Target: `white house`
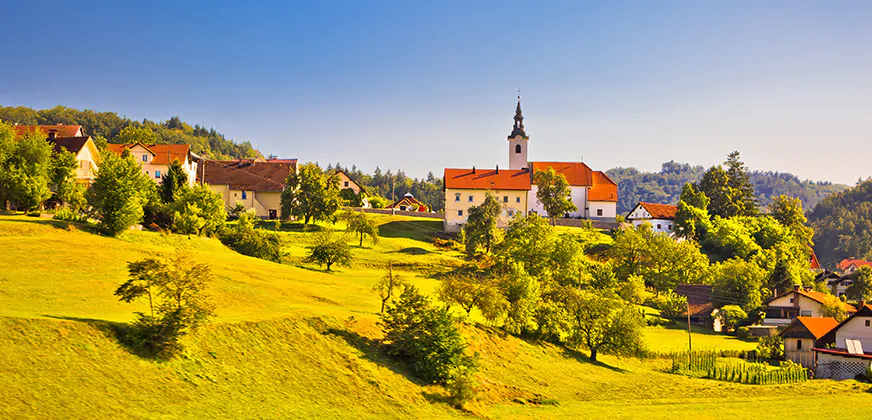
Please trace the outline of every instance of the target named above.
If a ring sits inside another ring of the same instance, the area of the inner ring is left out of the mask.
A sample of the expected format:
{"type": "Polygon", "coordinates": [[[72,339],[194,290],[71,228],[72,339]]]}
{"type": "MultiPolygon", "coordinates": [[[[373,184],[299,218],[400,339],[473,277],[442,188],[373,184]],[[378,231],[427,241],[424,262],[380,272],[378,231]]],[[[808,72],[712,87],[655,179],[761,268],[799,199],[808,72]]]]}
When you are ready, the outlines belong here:
{"type": "Polygon", "coordinates": [[[128,149],[140,166],[143,173],[156,183],[160,184],[164,175],[173,161],[177,161],[181,164],[187,175],[189,185],[194,185],[197,178],[200,158],[191,152],[189,144],[153,144],[147,145],[139,143],[132,144],[108,144],[109,150],[119,155],[128,149]]]}
{"type": "Polygon", "coordinates": [[[816,344],[814,351],[817,355],[816,377],[838,379],[853,379],[856,375],[864,373],[872,363],[872,305],[868,305],[862,302],[859,310],[837,326],[820,340],[816,344]]]}
{"type": "Polygon", "coordinates": [[[651,224],[653,230],[657,232],[662,232],[672,235],[675,229],[674,224],[677,211],[677,206],[643,202],[639,202],[627,216],[626,220],[637,226],[647,223],[651,224]]]}

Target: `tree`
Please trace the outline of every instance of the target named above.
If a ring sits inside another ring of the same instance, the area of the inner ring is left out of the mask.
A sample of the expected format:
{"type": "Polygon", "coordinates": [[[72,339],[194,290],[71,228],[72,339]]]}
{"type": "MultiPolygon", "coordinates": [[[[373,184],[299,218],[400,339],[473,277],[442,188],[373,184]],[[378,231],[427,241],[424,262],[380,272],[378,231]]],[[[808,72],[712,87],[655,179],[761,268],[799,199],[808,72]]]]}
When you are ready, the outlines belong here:
{"type": "Polygon", "coordinates": [[[20,208],[28,210],[41,206],[45,200],[51,197],[51,191],[49,187],[51,174],[51,161],[52,147],[46,140],[46,135],[40,131],[28,132],[16,138],[10,129],[0,134],[6,138],[0,146],[5,150],[0,155],[3,159],[0,163],[0,200],[13,202],[20,208]]]}
{"type": "Polygon", "coordinates": [[[492,279],[474,275],[467,275],[459,274],[446,277],[441,283],[437,291],[438,298],[448,305],[457,304],[469,315],[472,310],[477,307],[484,313],[494,314],[494,308],[499,306],[501,297],[492,279]]]}
{"type": "Polygon", "coordinates": [[[438,383],[446,383],[451,379],[457,369],[474,370],[476,365],[475,358],[465,354],[466,345],[453,319],[446,308],[433,308],[427,298],[421,295],[414,286],[408,285],[395,304],[388,306],[379,323],[385,332],[384,339],[388,354],[407,363],[416,375],[427,382],[438,383]]]}
{"type": "Polygon", "coordinates": [[[821,317],[831,317],[840,322],[846,319],[848,315],[845,305],[839,298],[828,294],[824,299],[821,308],[821,317]]]}
{"type": "Polygon", "coordinates": [[[126,230],[143,219],[143,207],[148,200],[148,190],[154,190],[155,186],[141,171],[139,166],[127,150],[120,156],[110,153],[105,156],[102,164],[92,187],[91,206],[97,210],[103,230],[114,236],[126,230]]]}
{"type": "Polygon", "coordinates": [[[181,198],[188,186],[188,175],[181,163],[175,158],[168,167],[167,171],[163,174],[159,190],[161,199],[163,203],[168,204],[174,203],[181,198]]]}
{"type": "Polygon", "coordinates": [[[489,253],[495,241],[497,226],[497,220],[501,210],[500,205],[493,195],[488,191],[482,205],[477,206],[473,206],[468,209],[468,214],[467,223],[463,226],[466,241],[465,245],[466,253],[470,256],[474,255],[481,246],[485,249],[485,253],[489,253]]]}
{"type": "Polygon", "coordinates": [[[202,185],[195,185],[194,187],[181,190],[181,195],[177,197],[174,205],[176,209],[174,219],[174,229],[181,234],[213,235],[218,234],[225,224],[227,216],[223,199],[219,194],[210,190],[208,186],[202,185]]]}
{"type": "Polygon", "coordinates": [[[668,290],[660,294],[656,301],[658,309],[661,311],[661,316],[662,316],[668,319],[676,319],[682,316],[686,315],[687,307],[687,297],[675,293],[671,290],[668,290]]]}
{"type": "Polygon", "coordinates": [[[282,220],[292,216],[304,219],[304,225],[308,225],[309,221],[327,220],[340,208],[340,201],[338,184],[334,179],[323,172],[316,164],[308,163],[299,167],[298,172],[291,172],[285,182],[286,186],[282,193],[281,200],[282,220]]]}
{"type": "Polygon", "coordinates": [[[814,233],[813,229],[807,226],[807,219],[804,213],[801,200],[797,198],[791,198],[785,195],[781,195],[774,198],[769,207],[771,216],[784,226],[792,230],[802,245],[813,246],[812,240],[814,233]]]}
{"type": "Polygon", "coordinates": [[[392,262],[391,262],[384,276],[374,285],[372,290],[378,293],[381,300],[381,306],[380,313],[384,313],[386,303],[393,298],[396,289],[409,285],[405,278],[398,274],[394,274],[392,268],[392,262]]]}
{"type": "Polygon", "coordinates": [[[738,211],[733,202],[735,193],[729,185],[730,181],[728,174],[720,164],[712,167],[704,173],[698,184],[698,190],[710,199],[708,210],[710,214],[725,217],[729,217],[738,215],[738,211]]]}
{"type": "Polygon", "coordinates": [[[534,277],[527,274],[519,264],[513,264],[507,274],[499,280],[498,287],[507,304],[504,328],[507,332],[517,335],[532,332],[536,330],[535,316],[536,308],[540,301],[540,284],[534,277]]]}
{"type": "Polygon", "coordinates": [[[354,190],[350,188],[344,188],[339,191],[339,196],[344,204],[344,205],[352,207],[362,207],[362,197],[354,192],[354,190]]]}
{"type": "Polygon", "coordinates": [[[277,234],[255,227],[253,220],[256,217],[253,211],[240,213],[236,228],[226,230],[221,236],[221,241],[230,248],[241,254],[276,262],[280,262],[282,255],[282,242],[280,238],[277,234]]]}
{"type": "Polygon", "coordinates": [[[645,294],[646,296],[644,280],[641,276],[632,275],[618,285],[617,293],[620,298],[632,304],[641,305],[645,300],[645,294]]]}
{"type": "Polygon", "coordinates": [[[309,255],[302,261],[306,263],[315,263],[326,266],[327,271],[331,271],[331,266],[335,264],[341,266],[350,266],[352,259],[350,249],[344,237],[338,237],[329,232],[321,232],[315,235],[314,241],[313,245],[309,246],[309,255]]]}
{"type": "Polygon", "coordinates": [[[712,292],[712,298],[717,306],[730,305],[737,305],[747,312],[761,305],[761,279],[765,278],[765,271],[754,264],[735,258],[712,266],[714,280],[712,292]]]}
{"type": "Polygon", "coordinates": [[[365,213],[352,211],[348,211],[343,215],[347,225],[347,230],[359,236],[359,246],[362,247],[364,236],[369,236],[374,244],[377,244],[379,240],[379,229],[372,218],[367,217],[365,213]]]}
{"type": "Polygon", "coordinates": [[[50,184],[55,192],[55,197],[59,202],[69,204],[72,209],[78,211],[82,203],[83,196],[83,190],[79,188],[76,182],[76,171],[78,164],[75,155],[63,149],[52,152],[50,163],[50,184]]]}
{"type": "Polygon", "coordinates": [[[170,259],[150,258],[129,263],[128,268],[130,278],[116,289],[115,294],[121,301],[128,302],[148,298],[150,313],[147,315],[137,311],[132,335],[128,338],[150,357],[171,357],[182,349],[178,339],[190,331],[197,328],[208,320],[214,313],[214,306],[205,294],[205,290],[214,278],[209,266],[195,261],[189,251],[179,248],[170,259]]]}
{"type": "Polygon", "coordinates": [[[747,312],[737,305],[726,305],[719,309],[719,314],[723,319],[723,325],[728,330],[734,330],[744,323],[748,316],[747,312]]]}
{"type": "Polygon", "coordinates": [[[140,143],[144,145],[154,144],[158,143],[158,138],[154,131],[146,127],[129,125],[120,131],[120,132],[114,139],[114,143],[129,144],[140,143]]]}
{"type": "Polygon", "coordinates": [[[748,170],[740,159],[740,153],[737,151],[733,151],[728,156],[726,163],[729,180],[728,184],[734,194],[733,200],[733,204],[737,209],[737,215],[744,216],[752,216],[757,214],[757,199],[755,193],[754,187],[750,179],[750,175],[748,170]]]}
{"type": "Polygon", "coordinates": [[[510,221],[504,239],[497,248],[497,253],[506,265],[516,261],[521,264],[525,272],[537,278],[541,277],[549,272],[550,256],[554,249],[555,239],[554,228],[544,219],[534,214],[521,217],[516,217],[510,221]]]}
{"type": "Polygon", "coordinates": [[[584,348],[590,351],[590,359],[596,363],[599,352],[621,355],[635,355],[642,346],[642,328],[645,322],[639,311],[617,300],[600,296],[592,292],[580,291],[571,291],[566,306],[571,321],[568,341],[570,345],[584,348]]]}
{"type": "Polygon", "coordinates": [[[549,167],[546,171],[537,171],[534,175],[534,182],[537,187],[537,199],[551,219],[553,226],[555,223],[555,218],[562,216],[566,213],[577,210],[571,199],[571,187],[565,176],[556,172],[553,167],[549,167]]]}
{"type": "Polygon", "coordinates": [[[683,238],[697,241],[701,241],[706,235],[711,228],[710,216],[707,209],[711,200],[698,188],[694,184],[686,183],[683,187],[675,218],[676,235],[683,238]]]}
{"type": "Polygon", "coordinates": [[[852,283],[846,291],[846,294],[849,299],[856,301],[868,301],[872,300],[872,268],[866,267],[861,267],[851,274],[852,283]]]}

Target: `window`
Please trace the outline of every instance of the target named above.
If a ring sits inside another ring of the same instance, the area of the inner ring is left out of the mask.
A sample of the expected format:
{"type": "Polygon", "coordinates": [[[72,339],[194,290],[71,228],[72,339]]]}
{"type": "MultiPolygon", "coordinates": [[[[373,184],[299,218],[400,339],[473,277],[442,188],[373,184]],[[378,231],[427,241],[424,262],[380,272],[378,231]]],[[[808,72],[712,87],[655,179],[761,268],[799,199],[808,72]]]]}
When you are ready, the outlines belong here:
{"type": "Polygon", "coordinates": [[[807,317],[811,317],[812,315],[812,311],[810,310],[801,310],[800,312],[800,316],[807,317]]]}
{"type": "Polygon", "coordinates": [[[460,193],[456,193],[455,196],[455,202],[460,202],[461,200],[461,195],[460,193]]]}
{"type": "Polygon", "coordinates": [[[597,209],[597,216],[603,216],[603,210],[601,209],[597,209]]]}
{"type": "Polygon", "coordinates": [[[503,202],[506,203],[508,203],[509,199],[509,197],[508,196],[504,196],[503,198],[503,202]]]}
{"type": "Polygon", "coordinates": [[[468,197],[468,202],[473,202],[473,197],[474,196],[470,195],[468,197]]]}
{"type": "Polygon", "coordinates": [[[794,303],[794,298],[790,298],[789,302],[792,303],[794,303]]]}
{"type": "Polygon", "coordinates": [[[673,226],[674,225],[669,224],[671,225],[668,225],[668,230],[672,230],[673,226]]]}
{"type": "Polygon", "coordinates": [[[517,197],[516,198],[516,203],[520,203],[521,201],[521,197],[519,196],[517,197]]]}
{"type": "Polygon", "coordinates": [[[520,154],[522,152],[522,148],[520,144],[517,144],[515,148],[515,152],[516,154],[520,154]]]}
{"type": "Polygon", "coordinates": [[[663,229],[662,228],[661,224],[657,224],[657,229],[659,230],[663,229]]]}
{"type": "Polygon", "coordinates": [[[865,325],[866,327],[870,327],[870,320],[865,320],[865,325]]]}
{"type": "Polygon", "coordinates": [[[156,179],[161,177],[161,171],[157,170],[156,169],[154,176],[156,179]]]}
{"type": "MultiPolygon", "coordinates": [[[[513,217],[514,215],[514,210],[510,209],[507,212],[507,213],[509,217],[513,217]]],[[[867,322],[868,324],[868,321],[867,322]]]]}
{"type": "Polygon", "coordinates": [[[142,157],[142,161],[144,162],[148,162],[148,156],[147,154],[143,154],[142,157]]]}
{"type": "Polygon", "coordinates": [[[344,182],[344,187],[349,187],[349,182],[347,181],[344,182]]]}
{"type": "Polygon", "coordinates": [[[242,195],[242,199],[247,199],[247,193],[246,191],[242,191],[241,193],[242,195]]]}
{"type": "Polygon", "coordinates": [[[796,349],[798,350],[802,350],[802,340],[797,340],[796,349]]]}
{"type": "Polygon", "coordinates": [[[463,210],[458,210],[457,212],[458,216],[463,216],[463,210]]]}

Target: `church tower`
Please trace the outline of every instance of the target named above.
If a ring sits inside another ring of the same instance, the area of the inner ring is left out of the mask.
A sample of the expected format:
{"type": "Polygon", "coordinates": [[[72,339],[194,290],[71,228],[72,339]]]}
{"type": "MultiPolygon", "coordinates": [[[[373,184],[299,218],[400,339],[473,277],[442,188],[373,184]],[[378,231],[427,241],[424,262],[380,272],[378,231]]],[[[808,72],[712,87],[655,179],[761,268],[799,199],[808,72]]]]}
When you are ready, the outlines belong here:
{"type": "Polygon", "coordinates": [[[520,101],[520,96],[518,96],[518,101],[514,118],[514,125],[513,130],[508,137],[509,147],[509,169],[515,170],[527,168],[528,164],[528,142],[529,138],[524,130],[523,119],[520,101]]]}

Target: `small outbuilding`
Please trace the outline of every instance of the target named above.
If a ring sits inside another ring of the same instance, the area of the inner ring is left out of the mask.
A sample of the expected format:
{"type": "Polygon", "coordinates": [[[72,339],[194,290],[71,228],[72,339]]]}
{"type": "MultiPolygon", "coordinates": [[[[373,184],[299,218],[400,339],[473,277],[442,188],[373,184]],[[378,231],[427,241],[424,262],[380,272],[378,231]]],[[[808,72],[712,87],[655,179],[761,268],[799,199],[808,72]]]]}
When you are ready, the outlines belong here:
{"type": "Polygon", "coordinates": [[[829,317],[804,317],[800,316],[795,319],[779,334],[784,340],[784,349],[786,358],[808,368],[813,368],[816,361],[816,355],[814,351],[815,343],[823,337],[839,324],[836,319],[829,317]]]}

